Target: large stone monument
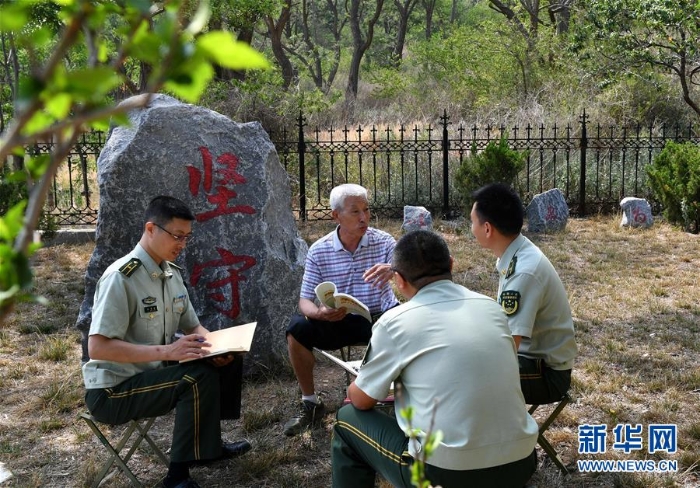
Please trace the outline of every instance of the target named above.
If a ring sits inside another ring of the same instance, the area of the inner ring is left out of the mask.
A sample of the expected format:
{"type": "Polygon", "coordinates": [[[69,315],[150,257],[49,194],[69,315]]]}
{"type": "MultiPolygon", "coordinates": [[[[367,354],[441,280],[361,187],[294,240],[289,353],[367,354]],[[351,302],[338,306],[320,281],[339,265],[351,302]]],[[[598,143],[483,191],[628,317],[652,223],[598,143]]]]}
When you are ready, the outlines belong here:
{"type": "Polygon", "coordinates": [[[288,177],[267,134],[258,122],[239,124],[218,113],[201,107],[185,104],[165,95],[155,95],[147,107],[130,113],[131,126],[115,127],[111,133],[97,163],[100,204],[95,247],[85,276],[85,295],[76,325],[83,335],[83,361],[88,359],[86,346],[96,282],[109,264],[127,253],[136,245],[143,231],[143,213],[149,201],[157,195],[170,195],[185,201],[196,215],[193,230],[194,238],[175,261],[189,286],[190,297],[202,324],[212,331],[257,320],[258,325],[247,364],[268,364],[286,355],[285,329],[290,315],[296,310],[307,245],[299,236],[291,208],[291,197],[288,177]]]}
{"type": "Polygon", "coordinates": [[[620,227],[631,227],[648,228],[653,225],[653,217],[650,204],[646,199],[633,197],[626,197],[621,200],[620,205],[623,212],[620,227]]]}
{"type": "Polygon", "coordinates": [[[528,231],[533,232],[550,232],[563,231],[567,225],[569,214],[569,210],[562,192],[558,188],[554,188],[543,193],[535,195],[526,209],[526,216],[528,223],[528,231]]]}
{"type": "Polygon", "coordinates": [[[404,208],[404,216],[401,228],[404,232],[410,232],[416,230],[426,230],[433,231],[433,221],[431,213],[424,206],[412,206],[406,205],[404,208]]]}

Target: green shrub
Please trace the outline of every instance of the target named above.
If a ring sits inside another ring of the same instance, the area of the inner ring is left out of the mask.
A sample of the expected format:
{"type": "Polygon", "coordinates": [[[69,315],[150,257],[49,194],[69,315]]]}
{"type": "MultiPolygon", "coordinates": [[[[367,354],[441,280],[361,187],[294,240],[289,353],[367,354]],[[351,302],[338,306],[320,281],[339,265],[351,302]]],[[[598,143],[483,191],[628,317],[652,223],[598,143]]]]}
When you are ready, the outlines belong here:
{"type": "Polygon", "coordinates": [[[661,152],[647,168],[651,188],[655,197],[662,205],[664,215],[670,222],[681,225],[687,231],[695,233],[700,232],[700,148],[691,142],[681,143],[668,142],[661,152]]]}
{"type": "MultiPolygon", "coordinates": [[[[3,170],[0,174],[0,215],[5,215],[9,209],[13,207],[22,200],[27,199],[29,194],[26,182],[21,180],[16,180],[9,170],[3,170]]],[[[48,212],[42,211],[36,228],[43,231],[45,239],[49,239],[54,237],[58,228],[55,216],[48,212]]]]}
{"type": "Polygon", "coordinates": [[[501,138],[499,142],[491,141],[482,152],[477,152],[476,147],[472,146],[471,155],[463,161],[457,171],[455,178],[455,186],[465,205],[466,214],[470,213],[472,202],[471,194],[476,190],[489,183],[500,182],[514,186],[518,175],[524,167],[527,154],[510,148],[506,138],[501,138]]]}

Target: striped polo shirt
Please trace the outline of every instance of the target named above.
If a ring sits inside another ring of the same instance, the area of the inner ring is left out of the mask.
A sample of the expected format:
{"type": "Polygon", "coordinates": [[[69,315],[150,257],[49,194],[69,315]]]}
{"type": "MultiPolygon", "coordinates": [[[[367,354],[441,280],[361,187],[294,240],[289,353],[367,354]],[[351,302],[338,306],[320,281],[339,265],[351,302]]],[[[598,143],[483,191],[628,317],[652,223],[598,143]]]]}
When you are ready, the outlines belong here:
{"type": "Polygon", "coordinates": [[[358,247],[354,253],[347,251],[343,246],[338,236],[338,228],[318,240],[310,247],[306,257],[305,268],[300,295],[303,299],[316,300],[315,287],[323,281],[332,281],[339,292],[350,294],[366,304],[373,315],[385,311],[398,303],[389,282],[378,290],[363,280],[363,273],[374,265],[380,263],[390,264],[396,242],[393,236],[383,231],[370,227],[362,238],[358,247]]]}

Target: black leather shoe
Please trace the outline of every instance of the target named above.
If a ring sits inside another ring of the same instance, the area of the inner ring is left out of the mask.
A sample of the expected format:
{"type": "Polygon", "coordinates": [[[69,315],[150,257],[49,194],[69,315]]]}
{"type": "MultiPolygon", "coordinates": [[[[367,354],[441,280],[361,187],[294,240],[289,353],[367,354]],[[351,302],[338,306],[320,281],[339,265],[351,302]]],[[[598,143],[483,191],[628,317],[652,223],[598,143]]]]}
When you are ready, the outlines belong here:
{"type": "Polygon", "coordinates": [[[252,447],[249,441],[245,440],[233,442],[222,442],[222,447],[220,456],[216,458],[193,461],[190,465],[194,466],[203,466],[237,457],[242,455],[249,451],[252,447]]]}
{"type": "Polygon", "coordinates": [[[248,452],[252,447],[249,441],[245,440],[233,442],[222,442],[222,453],[220,457],[222,459],[229,459],[240,456],[248,452]]]}

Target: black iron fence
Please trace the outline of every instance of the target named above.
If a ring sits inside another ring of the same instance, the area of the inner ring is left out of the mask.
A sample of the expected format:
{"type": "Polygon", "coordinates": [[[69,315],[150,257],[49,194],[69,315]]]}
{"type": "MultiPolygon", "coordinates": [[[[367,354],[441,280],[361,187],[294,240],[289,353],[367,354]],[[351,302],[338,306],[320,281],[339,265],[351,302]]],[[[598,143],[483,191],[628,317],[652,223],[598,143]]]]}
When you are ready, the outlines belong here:
{"type": "MultiPolygon", "coordinates": [[[[99,195],[97,181],[97,159],[105,143],[105,134],[101,132],[89,132],[81,135],[78,141],[72,148],[64,164],[59,167],[46,201],[45,208],[47,212],[53,215],[55,223],[59,226],[73,226],[96,225],[99,203],[99,195]]],[[[52,150],[54,142],[40,142],[27,149],[29,153],[35,156],[48,153],[52,150]]]]}
{"type": "MultiPolygon", "coordinates": [[[[607,127],[590,123],[584,112],[576,124],[563,127],[528,126],[522,127],[488,126],[482,127],[452,123],[446,112],[435,125],[350,127],[321,129],[307,127],[303,115],[298,116],[295,127],[269,133],[281,160],[291,179],[293,209],[299,220],[330,219],[328,196],[331,188],[343,182],[356,182],[370,189],[372,211],[387,216],[401,216],[404,205],[420,205],[443,217],[457,216],[463,212],[461,199],[453,184],[456,169],[471,154],[482,150],[491,142],[505,137],[512,148],[526,152],[526,167],[518,177],[525,204],[536,194],[557,187],[563,192],[572,214],[581,216],[595,212],[608,212],[619,208],[619,201],[626,196],[643,197],[653,202],[645,169],[669,140],[700,142],[693,126],[668,128],[664,126],[607,127]]],[[[96,223],[99,200],[96,181],[96,161],[104,142],[104,134],[85,134],[70,154],[66,164],[57,175],[46,209],[56,215],[59,225],[82,225],[96,223]]],[[[45,152],[51,148],[49,143],[34,147],[33,152],[45,152]]]]}

